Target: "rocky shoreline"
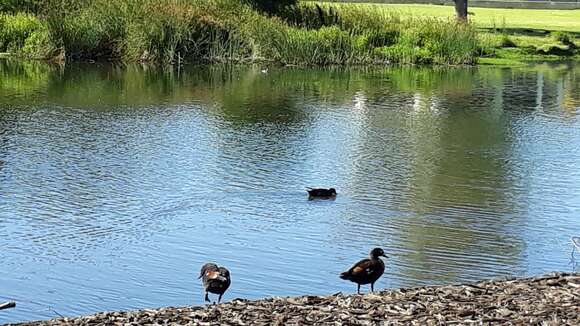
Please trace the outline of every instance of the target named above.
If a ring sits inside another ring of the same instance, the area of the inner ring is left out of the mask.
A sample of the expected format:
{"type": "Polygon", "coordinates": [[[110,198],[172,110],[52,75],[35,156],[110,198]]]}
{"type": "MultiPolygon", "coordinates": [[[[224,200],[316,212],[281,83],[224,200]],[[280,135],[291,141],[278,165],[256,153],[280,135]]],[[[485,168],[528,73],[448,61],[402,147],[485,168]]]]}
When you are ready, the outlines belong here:
{"type": "Polygon", "coordinates": [[[88,316],[22,323],[17,325],[163,325],[171,324],[194,325],[398,325],[402,324],[419,325],[459,325],[502,324],[525,325],[580,325],[580,274],[556,273],[539,277],[519,279],[484,281],[471,284],[421,287],[383,291],[364,295],[346,295],[341,293],[328,296],[310,296],[283,298],[270,298],[254,301],[235,299],[223,304],[191,307],[172,307],[125,312],[103,312],[88,316]]]}

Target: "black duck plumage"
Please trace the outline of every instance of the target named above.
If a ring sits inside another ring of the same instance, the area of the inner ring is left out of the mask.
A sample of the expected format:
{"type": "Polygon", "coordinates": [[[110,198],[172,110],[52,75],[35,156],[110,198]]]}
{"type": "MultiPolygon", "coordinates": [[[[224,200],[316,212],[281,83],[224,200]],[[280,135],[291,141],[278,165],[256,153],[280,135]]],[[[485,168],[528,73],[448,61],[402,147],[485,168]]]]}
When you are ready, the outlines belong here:
{"type": "Polygon", "coordinates": [[[205,294],[204,298],[206,302],[210,302],[208,295],[208,293],[219,294],[218,303],[220,302],[223,295],[229,287],[231,283],[230,272],[224,267],[220,267],[213,263],[206,263],[201,267],[199,278],[201,278],[203,283],[205,294]]]}
{"type": "Polygon", "coordinates": [[[387,257],[381,248],[374,248],[370,253],[370,258],[361,260],[355,264],[348,270],[340,274],[340,279],[348,280],[357,283],[357,293],[360,294],[360,284],[371,284],[371,292],[374,291],[374,284],[381,276],[384,272],[385,268],[384,262],[379,258],[380,256],[387,257]]]}
{"type": "Polygon", "coordinates": [[[306,188],[307,191],[309,195],[309,198],[332,198],[336,196],[337,194],[335,188],[328,188],[330,189],[322,188],[306,188]]]}

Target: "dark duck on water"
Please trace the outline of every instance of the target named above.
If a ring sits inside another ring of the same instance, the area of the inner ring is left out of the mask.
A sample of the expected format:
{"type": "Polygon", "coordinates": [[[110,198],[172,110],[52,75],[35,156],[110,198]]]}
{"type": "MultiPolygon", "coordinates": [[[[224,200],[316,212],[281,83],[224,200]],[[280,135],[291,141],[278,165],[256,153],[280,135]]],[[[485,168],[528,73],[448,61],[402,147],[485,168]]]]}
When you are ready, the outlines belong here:
{"type": "Polygon", "coordinates": [[[231,283],[230,274],[228,270],[224,267],[219,267],[213,263],[207,263],[202,266],[199,277],[197,278],[201,278],[203,283],[205,294],[205,301],[210,302],[208,295],[209,292],[219,295],[218,299],[218,303],[220,302],[222,297],[225,292],[229,287],[231,283]]]}
{"type": "Polygon", "coordinates": [[[357,283],[357,293],[360,294],[360,284],[371,284],[371,292],[374,291],[374,284],[384,272],[385,268],[385,263],[378,257],[382,256],[388,258],[381,248],[374,248],[370,253],[370,260],[369,258],[361,260],[355,264],[347,271],[340,274],[340,279],[348,280],[357,283]]]}
{"type": "Polygon", "coordinates": [[[331,198],[336,197],[337,193],[335,189],[333,188],[326,189],[324,188],[306,188],[307,191],[310,199],[317,198],[331,198]]]}

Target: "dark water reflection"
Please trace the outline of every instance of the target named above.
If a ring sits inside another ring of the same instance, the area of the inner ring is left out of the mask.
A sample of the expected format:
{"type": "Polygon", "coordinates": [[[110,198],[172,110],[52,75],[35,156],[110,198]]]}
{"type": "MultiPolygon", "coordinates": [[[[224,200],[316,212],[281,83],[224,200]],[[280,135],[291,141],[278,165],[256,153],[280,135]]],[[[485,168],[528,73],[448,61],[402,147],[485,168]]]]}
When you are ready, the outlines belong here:
{"type": "Polygon", "coordinates": [[[55,317],[53,310],[68,316],[99,311],[202,303],[201,288],[195,276],[201,263],[211,259],[230,267],[234,280],[226,299],[237,297],[257,298],[275,295],[326,294],[339,291],[352,292],[356,287],[338,279],[337,274],[376,245],[391,252],[387,275],[379,281],[378,288],[471,281],[484,278],[571,270],[569,236],[580,234],[580,68],[566,65],[546,65],[524,68],[406,68],[338,70],[272,69],[263,75],[258,68],[193,67],[175,71],[136,66],[70,65],[65,69],[44,64],[0,62],[0,299],[17,299],[17,309],[0,312],[0,322],[55,317]],[[305,185],[334,185],[340,193],[335,201],[306,201],[305,185]]]}

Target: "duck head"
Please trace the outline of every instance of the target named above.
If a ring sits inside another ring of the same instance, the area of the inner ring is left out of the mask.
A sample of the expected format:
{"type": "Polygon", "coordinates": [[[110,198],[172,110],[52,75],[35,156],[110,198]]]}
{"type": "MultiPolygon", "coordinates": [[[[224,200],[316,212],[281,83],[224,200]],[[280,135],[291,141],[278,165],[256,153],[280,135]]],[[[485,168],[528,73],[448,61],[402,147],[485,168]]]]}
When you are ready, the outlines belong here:
{"type": "Polygon", "coordinates": [[[387,258],[389,257],[384,253],[383,249],[379,248],[375,248],[371,250],[370,254],[371,258],[376,259],[380,257],[381,256],[387,258]]]}

